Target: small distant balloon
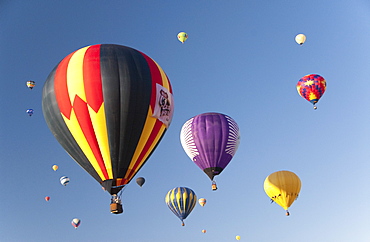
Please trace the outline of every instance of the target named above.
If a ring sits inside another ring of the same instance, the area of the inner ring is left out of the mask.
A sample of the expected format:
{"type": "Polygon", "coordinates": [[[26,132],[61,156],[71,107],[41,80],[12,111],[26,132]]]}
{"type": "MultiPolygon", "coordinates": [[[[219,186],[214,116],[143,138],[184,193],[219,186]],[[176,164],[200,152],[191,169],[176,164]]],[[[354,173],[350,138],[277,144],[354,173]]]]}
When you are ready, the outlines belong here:
{"type": "Polygon", "coordinates": [[[76,229],[79,227],[81,221],[79,220],[81,219],[75,218],[71,221],[72,226],[76,229]]]}
{"type": "Polygon", "coordinates": [[[35,82],[33,81],[27,81],[26,84],[28,88],[32,90],[33,88],[34,86],[35,88],[35,82]]]}
{"type": "Polygon", "coordinates": [[[140,177],[136,179],[136,182],[141,188],[145,182],[145,178],[141,177],[140,177]]]}
{"type": "Polygon", "coordinates": [[[204,198],[200,198],[198,201],[201,206],[203,207],[206,203],[206,199],[204,198]]]}
{"type": "Polygon", "coordinates": [[[187,33],[183,32],[179,32],[177,36],[179,41],[183,43],[187,40],[188,36],[187,33]]]}
{"type": "Polygon", "coordinates": [[[52,168],[54,171],[58,170],[59,166],[58,168],[58,165],[53,165],[52,168]]]}
{"type": "Polygon", "coordinates": [[[202,230],[202,233],[206,233],[206,230],[202,230]]]}
{"type": "Polygon", "coordinates": [[[60,183],[64,186],[65,186],[69,183],[70,179],[66,176],[62,176],[60,179],[60,183]]]}
{"type": "Polygon", "coordinates": [[[306,36],[303,34],[298,34],[297,36],[296,34],[295,41],[300,45],[302,45],[306,40],[306,36]]]}
{"type": "Polygon", "coordinates": [[[49,201],[50,199],[49,195],[48,197],[47,195],[45,198],[46,201],[49,201]]]}
{"type": "Polygon", "coordinates": [[[320,99],[326,90],[326,80],[321,76],[317,74],[310,74],[301,78],[298,82],[296,86],[299,95],[308,101],[312,103],[315,110],[317,109],[316,104],[320,99]]]}
{"type": "Polygon", "coordinates": [[[34,112],[34,110],[32,109],[27,109],[26,112],[29,116],[32,116],[34,112]]]}
{"type": "Polygon", "coordinates": [[[242,238],[240,236],[236,236],[236,240],[240,240],[242,238]]]}

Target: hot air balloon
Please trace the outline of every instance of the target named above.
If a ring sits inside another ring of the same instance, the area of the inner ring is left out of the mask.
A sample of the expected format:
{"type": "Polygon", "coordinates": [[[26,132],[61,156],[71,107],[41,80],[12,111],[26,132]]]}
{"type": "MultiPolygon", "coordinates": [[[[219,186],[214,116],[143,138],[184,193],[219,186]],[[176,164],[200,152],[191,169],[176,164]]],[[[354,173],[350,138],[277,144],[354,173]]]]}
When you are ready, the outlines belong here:
{"type": "Polygon", "coordinates": [[[49,201],[50,199],[49,195],[48,197],[47,195],[45,198],[46,201],[49,201]]]}
{"type": "Polygon", "coordinates": [[[185,151],[192,161],[209,176],[212,181],[212,190],[218,190],[214,180],[214,176],[219,175],[229,163],[234,155],[238,147],[240,139],[239,129],[237,123],[229,116],[219,113],[205,113],[196,116],[187,121],[183,126],[180,135],[181,143],[185,151]]]}
{"type": "Polygon", "coordinates": [[[26,112],[29,116],[32,116],[34,112],[34,110],[32,109],[27,109],[26,112]]]}
{"type": "Polygon", "coordinates": [[[71,221],[72,226],[76,229],[79,227],[81,221],[79,220],[81,219],[75,218],[71,221]]]}
{"type": "MultiPolygon", "coordinates": [[[[110,44],[99,44],[82,48],[65,57],[54,69],[47,78],[43,90],[42,104],[44,116],[50,130],[69,155],[112,195],[112,199],[122,195],[121,191],[133,178],[154,151],[170,124],[174,109],[171,85],[166,75],[159,65],[144,53],[128,47],[110,44]]],[[[112,203],[110,212],[118,214],[122,212],[122,205],[112,203]]]]}
{"type": "Polygon", "coordinates": [[[295,41],[300,45],[302,45],[306,40],[306,36],[303,34],[299,34],[295,36],[295,41]]]}
{"type": "Polygon", "coordinates": [[[52,168],[54,171],[58,170],[59,166],[58,168],[58,165],[53,165],[52,168]]]}
{"type": "Polygon", "coordinates": [[[185,225],[183,220],[186,219],[193,209],[195,207],[197,199],[196,195],[192,189],[185,187],[176,187],[168,192],[165,198],[165,201],[169,208],[181,221],[183,226],[185,225]]]}
{"type": "Polygon", "coordinates": [[[33,81],[27,81],[26,84],[28,88],[32,90],[35,85],[35,82],[33,81]]]}
{"type": "Polygon", "coordinates": [[[200,198],[198,202],[199,202],[199,204],[203,207],[206,203],[206,199],[204,198],[200,198]]]}
{"type": "Polygon", "coordinates": [[[140,177],[136,179],[136,182],[141,188],[145,182],[145,178],[144,177],[140,177]]]}
{"type": "Polygon", "coordinates": [[[183,43],[187,40],[188,36],[187,33],[183,32],[179,32],[177,36],[179,41],[183,43]]]}
{"type": "Polygon", "coordinates": [[[206,230],[202,230],[202,233],[206,233],[206,230]]]}
{"type": "Polygon", "coordinates": [[[301,187],[301,182],[299,178],[295,173],[288,171],[278,171],[271,174],[265,179],[264,184],[264,189],[266,193],[270,198],[274,202],[275,202],[286,210],[286,215],[289,216],[288,209],[291,205],[297,198],[299,194],[301,187]]]}
{"type": "Polygon", "coordinates": [[[296,87],[299,94],[302,97],[313,104],[315,111],[317,108],[315,104],[316,104],[324,93],[326,89],[326,83],[325,79],[321,76],[317,74],[310,74],[301,78],[298,82],[296,87]]]}
{"type": "Polygon", "coordinates": [[[240,236],[236,236],[236,240],[240,240],[242,238],[240,236]]]}
{"type": "Polygon", "coordinates": [[[64,186],[66,186],[70,181],[70,179],[66,176],[62,176],[60,179],[60,183],[64,186]]]}

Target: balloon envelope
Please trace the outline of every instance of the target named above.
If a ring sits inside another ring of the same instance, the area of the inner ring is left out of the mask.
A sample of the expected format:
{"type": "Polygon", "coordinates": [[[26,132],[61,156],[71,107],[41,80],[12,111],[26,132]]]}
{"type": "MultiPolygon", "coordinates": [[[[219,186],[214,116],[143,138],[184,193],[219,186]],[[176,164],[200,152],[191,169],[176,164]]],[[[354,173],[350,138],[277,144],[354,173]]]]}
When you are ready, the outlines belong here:
{"type": "Polygon", "coordinates": [[[242,238],[240,236],[236,236],[236,240],[240,240],[242,238]]]}
{"type": "Polygon", "coordinates": [[[196,195],[192,189],[185,187],[176,187],[168,192],[165,198],[165,201],[170,210],[182,221],[182,225],[184,226],[184,221],[191,212],[195,206],[196,204],[197,199],[196,195]]]}
{"type": "Polygon", "coordinates": [[[50,199],[49,195],[48,197],[47,195],[45,198],[46,201],[49,201],[50,199]]]}
{"type": "Polygon", "coordinates": [[[239,129],[237,123],[229,116],[219,113],[205,113],[196,116],[187,121],[182,128],[180,136],[182,146],[187,154],[194,163],[208,175],[211,180],[213,180],[214,176],[219,175],[229,163],[234,155],[238,147],[240,139],[239,129]]]}
{"type": "Polygon", "coordinates": [[[179,41],[183,43],[187,40],[188,36],[187,33],[183,32],[179,32],[177,36],[179,41]]]}
{"type": "Polygon", "coordinates": [[[171,85],[165,73],[155,61],[141,52],[125,46],[106,44],[99,44],[85,47],[73,52],[62,60],[49,75],[43,89],[42,107],[45,119],[52,133],[70,156],[111,194],[117,194],[125,185],[129,183],[154,151],[170,124],[174,109],[171,85]]]}
{"type": "Polygon", "coordinates": [[[35,85],[35,82],[33,81],[27,81],[26,84],[28,88],[32,90],[35,85]]]}
{"type": "Polygon", "coordinates": [[[278,171],[271,174],[265,179],[264,184],[264,189],[266,193],[270,198],[271,200],[275,202],[286,210],[290,207],[292,203],[296,200],[299,194],[301,187],[301,181],[298,176],[294,173],[289,171],[278,171]]]}
{"type": "Polygon", "coordinates": [[[315,109],[315,104],[317,103],[324,93],[326,89],[326,80],[321,76],[317,74],[310,74],[301,78],[298,82],[296,86],[298,92],[301,97],[302,97],[313,104],[315,109]]]}
{"type": "Polygon", "coordinates": [[[60,183],[64,186],[66,186],[70,181],[70,179],[66,176],[62,176],[60,179],[60,183]]]}
{"type": "Polygon", "coordinates": [[[72,226],[76,229],[79,227],[81,221],[79,220],[81,219],[75,218],[71,221],[72,226]]]}
{"type": "Polygon", "coordinates": [[[202,233],[206,233],[206,230],[202,230],[202,233]]]}
{"type": "Polygon", "coordinates": [[[54,171],[58,170],[59,166],[58,168],[58,165],[53,165],[52,168],[54,171]]]}
{"type": "Polygon", "coordinates": [[[198,202],[199,202],[199,204],[203,207],[206,203],[206,199],[204,198],[200,198],[198,202]]]}
{"type": "Polygon", "coordinates": [[[32,116],[34,112],[34,110],[32,109],[27,109],[26,112],[29,116],[32,116]]]}
{"type": "Polygon", "coordinates": [[[145,178],[141,177],[140,177],[136,179],[136,182],[141,188],[145,182],[145,178]]]}
{"type": "Polygon", "coordinates": [[[306,36],[303,34],[298,34],[297,36],[296,34],[295,41],[300,45],[302,45],[306,40],[306,36]]]}

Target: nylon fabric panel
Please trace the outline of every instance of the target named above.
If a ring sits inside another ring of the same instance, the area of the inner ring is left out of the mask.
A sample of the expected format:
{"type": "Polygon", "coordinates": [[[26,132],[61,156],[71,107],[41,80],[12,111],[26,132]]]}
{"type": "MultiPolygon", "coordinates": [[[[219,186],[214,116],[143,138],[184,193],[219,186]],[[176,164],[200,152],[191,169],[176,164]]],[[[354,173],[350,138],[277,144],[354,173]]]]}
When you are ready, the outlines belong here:
{"type": "MultiPolygon", "coordinates": [[[[52,133],[58,141],[66,151],[76,162],[79,161],[78,164],[90,174],[93,178],[99,182],[101,182],[100,176],[96,172],[74,139],[65,123],[60,111],[56,97],[55,90],[56,89],[55,84],[57,84],[56,79],[56,72],[63,73],[62,76],[66,76],[66,65],[63,65],[64,59],[60,64],[55,67],[48,77],[44,85],[43,90],[42,107],[44,116],[47,124],[52,133]]],[[[69,106],[65,106],[68,111],[69,106]]],[[[63,87],[58,86],[60,87],[63,91],[63,87]]],[[[69,59],[68,56],[65,58],[69,59]]]]}
{"type": "Polygon", "coordinates": [[[110,152],[108,138],[105,115],[106,115],[103,103],[104,101],[102,89],[102,84],[100,66],[100,45],[95,45],[88,48],[85,54],[84,59],[83,71],[84,81],[84,85],[89,114],[93,127],[94,132],[99,149],[100,156],[104,163],[100,165],[106,170],[108,180],[109,179],[113,179],[112,164],[111,166],[110,152]]]}
{"type": "Polygon", "coordinates": [[[85,86],[90,85],[89,80],[84,80],[84,66],[85,54],[89,46],[76,51],[70,58],[67,68],[67,85],[69,98],[73,106],[70,118],[64,118],[66,124],[78,144],[100,177],[103,181],[109,178],[103,159],[94,129],[88,106],[85,90],[85,86]]]}
{"type": "Polygon", "coordinates": [[[126,182],[129,181],[133,178],[140,168],[145,162],[149,156],[152,152],[154,147],[156,147],[156,141],[158,141],[163,134],[165,130],[164,126],[162,122],[148,115],[147,120],[143,129],[142,135],[139,142],[130,165],[124,178],[126,182]]]}
{"type": "Polygon", "coordinates": [[[101,59],[101,71],[103,87],[103,97],[110,97],[105,99],[106,121],[107,125],[112,165],[113,177],[115,179],[124,177],[129,167],[144,126],[150,102],[151,84],[151,78],[148,66],[144,58],[139,52],[127,47],[115,45],[101,45],[100,57],[101,59]]]}
{"type": "Polygon", "coordinates": [[[123,184],[131,180],[146,161],[150,156],[156,147],[156,145],[164,134],[166,128],[164,124],[160,121],[152,117],[156,99],[156,85],[157,83],[166,88],[172,93],[170,83],[166,75],[160,66],[153,60],[149,57],[144,54],[145,53],[140,52],[143,56],[148,64],[150,71],[152,82],[152,87],[150,103],[150,107],[148,110],[147,118],[144,126],[142,132],[139,142],[136,148],[135,153],[123,181],[122,180],[123,184]]]}
{"type": "Polygon", "coordinates": [[[166,88],[173,94],[171,85],[168,79],[168,78],[161,67],[153,60],[149,57],[143,53],[141,53],[146,60],[149,66],[152,78],[152,89],[150,105],[151,105],[151,109],[154,110],[155,103],[156,99],[156,83],[160,84],[161,85],[166,88]]]}
{"type": "Polygon", "coordinates": [[[175,201],[175,189],[171,190],[170,190],[166,196],[166,197],[165,201],[171,211],[178,217],[180,217],[178,218],[182,221],[184,220],[178,215],[180,214],[174,201],[175,201]]]}

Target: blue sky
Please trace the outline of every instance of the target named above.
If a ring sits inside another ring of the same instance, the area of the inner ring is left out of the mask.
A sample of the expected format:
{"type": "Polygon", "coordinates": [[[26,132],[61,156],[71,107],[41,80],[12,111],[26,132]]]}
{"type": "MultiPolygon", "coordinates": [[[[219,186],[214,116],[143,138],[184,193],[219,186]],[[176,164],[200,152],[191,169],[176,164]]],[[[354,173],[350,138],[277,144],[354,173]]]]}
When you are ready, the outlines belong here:
{"type": "Polygon", "coordinates": [[[313,1],[247,1],[243,0],[135,1],[119,0],[101,1],[6,1],[0,1],[0,69],[2,84],[0,99],[2,104],[0,138],[1,164],[0,237],[2,241],[107,241],[111,240],[132,242],[195,241],[234,241],[236,235],[241,235],[241,241],[369,241],[370,218],[368,185],[370,165],[370,119],[369,72],[370,2],[363,0],[313,1]],[[146,184],[141,188],[132,180],[123,193],[124,213],[119,216],[108,213],[110,196],[101,189],[99,184],[73,161],[54,138],[44,120],[41,107],[42,87],[48,75],[58,62],[71,52],[85,46],[100,43],[120,44],[140,50],[155,60],[168,75],[174,90],[175,112],[171,126],[156,150],[134,179],[140,176],[146,177],[146,184]],[[190,118],[198,114],[212,111],[227,114],[240,125],[241,143],[233,160],[216,180],[219,188],[216,192],[211,191],[209,179],[188,157],[182,149],[179,136],[182,125],[190,118]],[[270,201],[263,190],[263,181],[269,174],[279,170],[291,170],[301,178],[302,188],[299,198],[290,208],[291,216],[286,217],[283,209],[270,201]],[[185,186],[194,190],[198,197],[208,198],[205,208],[197,205],[181,227],[181,221],[169,210],[164,201],[167,191],[178,186],[185,186]],[[327,81],[327,89],[314,112],[311,104],[298,95],[295,86],[300,78],[310,73],[321,74],[327,81]],[[298,32],[307,35],[307,42],[301,47],[293,39],[298,32]],[[187,32],[190,38],[182,45],[175,36],[181,31],[187,32]],[[59,177],[68,175],[72,181],[65,188],[59,184],[59,177]],[[76,217],[81,219],[80,227],[76,231],[69,222],[76,217]],[[30,91],[25,84],[27,80],[36,80],[36,87],[30,91]],[[32,107],[36,112],[31,118],[24,111],[32,107]],[[60,168],[55,173],[50,167],[57,163],[60,168]],[[50,202],[45,202],[44,196],[51,196],[50,202]]]}

